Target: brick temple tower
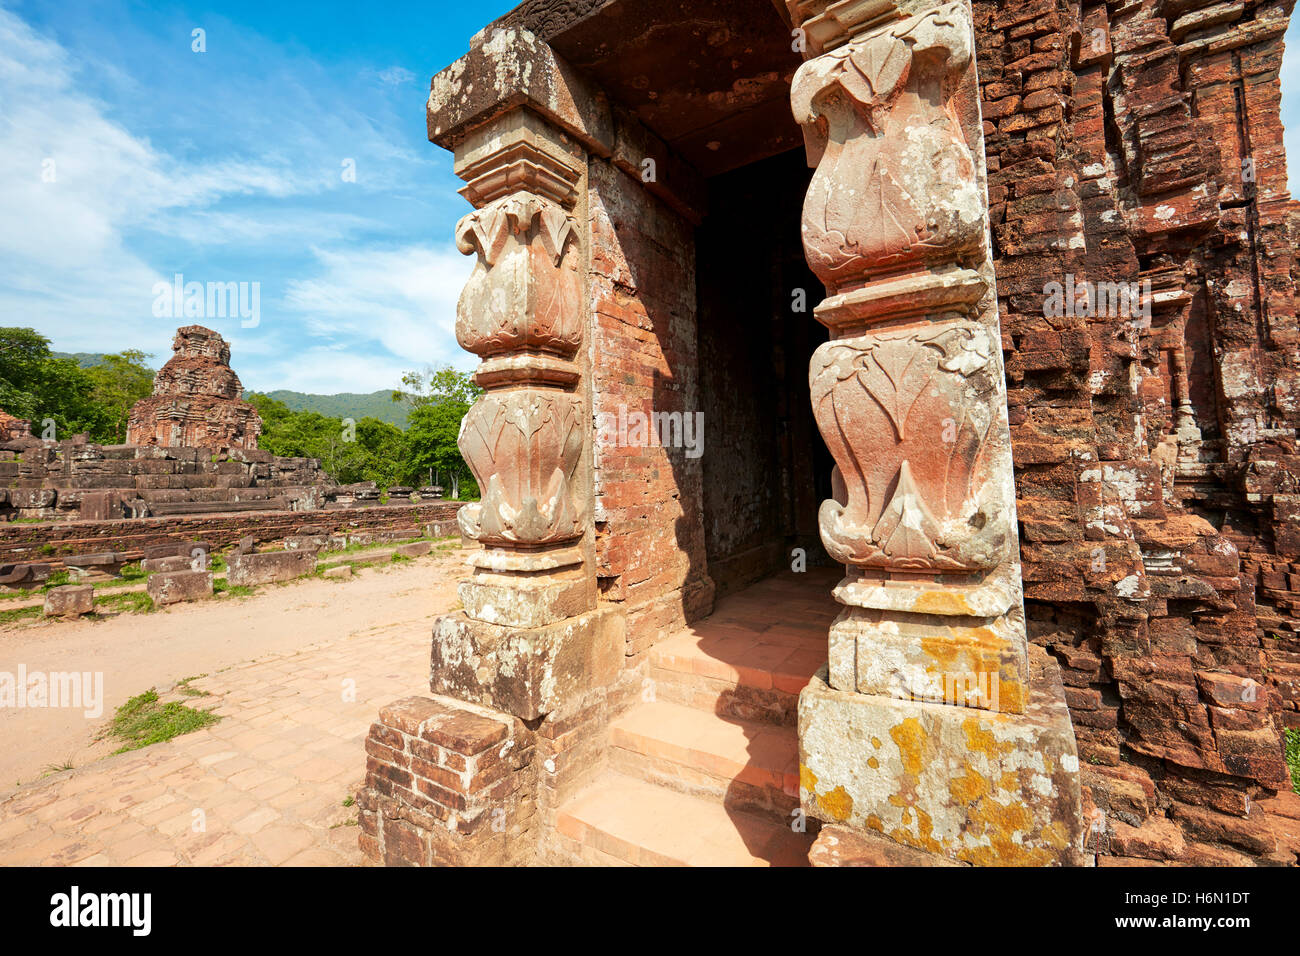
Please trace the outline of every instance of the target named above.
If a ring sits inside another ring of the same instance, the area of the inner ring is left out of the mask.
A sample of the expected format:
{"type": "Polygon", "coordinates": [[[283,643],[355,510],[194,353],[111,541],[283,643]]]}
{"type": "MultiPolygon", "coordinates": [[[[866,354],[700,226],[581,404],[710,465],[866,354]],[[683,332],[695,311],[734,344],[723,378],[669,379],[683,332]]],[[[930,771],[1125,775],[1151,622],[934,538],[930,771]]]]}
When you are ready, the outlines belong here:
{"type": "Polygon", "coordinates": [[[192,324],[177,330],[172,346],[174,355],[157,374],[152,395],[135,403],[128,423],[127,444],[144,446],[213,448],[218,447],[256,448],[261,428],[260,417],[253,406],[241,400],[242,384],[229,364],[230,346],[216,331],[192,324]]]}

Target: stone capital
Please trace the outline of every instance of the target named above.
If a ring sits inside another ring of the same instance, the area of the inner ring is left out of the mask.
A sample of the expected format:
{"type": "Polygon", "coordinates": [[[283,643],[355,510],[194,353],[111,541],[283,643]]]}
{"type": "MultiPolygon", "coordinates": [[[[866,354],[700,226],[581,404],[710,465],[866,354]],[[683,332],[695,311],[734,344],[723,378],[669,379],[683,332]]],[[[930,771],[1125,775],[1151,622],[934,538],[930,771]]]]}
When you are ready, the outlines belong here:
{"type": "Polygon", "coordinates": [[[522,28],[498,28],[485,35],[469,52],[433,77],[427,104],[428,139],[452,151],[470,131],[497,116],[522,106],[533,110],[597,155],[607,156],[615,137],[613,120],[606,100],[543,42],[522,28]]]}

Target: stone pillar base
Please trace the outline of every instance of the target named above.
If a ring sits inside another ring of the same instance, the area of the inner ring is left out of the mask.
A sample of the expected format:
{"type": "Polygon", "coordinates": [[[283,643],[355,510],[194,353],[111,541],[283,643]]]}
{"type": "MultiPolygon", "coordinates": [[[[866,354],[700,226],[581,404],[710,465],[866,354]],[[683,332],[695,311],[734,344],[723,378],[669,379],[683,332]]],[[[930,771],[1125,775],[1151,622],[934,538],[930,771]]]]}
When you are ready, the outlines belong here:
{"type": "Polygon", "coordinates": [[[606,607],[537,627],[514,627],[477,621],[460,612],[441,617],[435,622],[431,660],[431,691],[490,707],[529,721],[562,710],[567,701],[570,706],[589,690],[611,685],[617,678],[623,662],[625,642],[624,615],[606,607]]]}
{"type": "Polygon", "coordinates": [[[1024,714],[1012,714],[833,690],[824,667],[800,695],[798,714],[801,802],[806,813],[828,824],[878,832],[898,843],[961,862],[979,865],[1082,865],[1084,829],[1075,741],[1056,663],[1041,648],[1029,647],[1029,706],[1024,714]]]}

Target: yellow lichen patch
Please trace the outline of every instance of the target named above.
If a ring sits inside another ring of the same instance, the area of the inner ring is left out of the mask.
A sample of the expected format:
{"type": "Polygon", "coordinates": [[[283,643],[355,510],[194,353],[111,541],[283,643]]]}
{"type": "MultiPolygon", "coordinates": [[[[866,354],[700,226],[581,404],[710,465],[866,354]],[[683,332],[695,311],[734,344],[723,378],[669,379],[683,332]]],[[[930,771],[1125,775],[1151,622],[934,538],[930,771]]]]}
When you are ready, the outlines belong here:
{"type": "Polygon", "coordinates": [[[919,779],[924,766],[924,752],[927,741],[927,733],[917,718],[909,717],[890,730],[890,735],[899,748],[902,760],[903,772],[915,780],[919,779]]]}
{"type": "Polygon", "coordinates": [[[814,793],[818,777],[805,765],[800,764],[799,768],[800,784],[802,790],[814,793]]]}
{"type": "Polygon", "coordinates": [[[991,732],[985,729],[977,718],[969,718],[962,723],[962,727],[967,739],[967,749],[975,753],[982,753],[992,758],[996,758],[1013,750],[1015,746],[1013,742],[999,743],[991,732]]]}
{"type": "MultiPolygon", "coordinates": [[[[895,828],[888,835],[897,842],[906,845],[936,853],[943,853],[944,849],[943,845],[932,836],[933,826],[931,818],[921,810],[917,809],[917,820],[916,833],[900,828],[895,828]]],[[[901,822],[905,824],[910,824],[910,816],[905,816],[901,822]]]]}
{"type": "Polygon", "coordinates": [[[867,761],[867,765],[872,769],[879,769],[879,761],[876,757],[872,756],[867,761]]]}
{"type": "Polygon", "coordinates": [[[871,743],[874,748],[879,749],[882,745],[882,743],[878,737],[873,736],[871,739],[871,743]]]}
{"type": "Polygon", "coordinates": [[[1001,789],[1005,791],[1014,792],[1019,789],[1020,782],[1017,773],[1011,771],[1003,772],[1000,782],[1001,789]]]}
{"type": "Polygon", "coordinates": [[[995,846],[983,846],[964,849],[957,854],[958,859],[976,866],[1015,866],[1036,867],[1050,865],[1056,861],[1050,852],[1042,848],[1030,848],[1015,844],[1001,845],[995,846]]]}
{"type": "MultiPolygon", "coordinates": [[[[1034,866],[1047,865],[1055,860],[1054,854],[1043,846],[1024,843],[1025,838],[1032,833],[1033,819],[1028,807],[1019,803],[1001,804],[993,800],[984,800],[968,809],[968,818],[972,824],[984,824],[983,832],[988,842],[985,846],[963,850],[961,858],[976,865],[1001,865],[1034,866]],[[1018,833],[1021,838],[1018,842],[1015,838],[1018,833]]],[[[1054,833],[1049,841],[1053,844],[1056,837],[1054,833]]]]}
{"type": "Polygon", "coordinates": [[[871,814],[866,819],[865,823],[867,827],[878,832],[883,832],[883,823],[877,814],[871,814]]]}
{"type": "Polygon", "coordinates": [[[1062,821],[1055,820],[1043,828],[1041,835],[1044,842],[1058,849],[1065,849],[1069,843],[1068,833],[1062,821]]]}
{"type": "Polygon", "coordinates": [[[929,613],[945,615],[956,615],[975,616],[963,594],[943,589],[936,589],[920,593],[913,608],[916,613],[929,613]]]}
{"type": "Polygon", "coordinates": [[[842,786],[838,786],[825,794],[817,796],[817,801],[822,810],[839,823],[849,819],[853,808],[853,799],[842,786]]]}
{"type": "Polygon", "coordinates": [[[988,780],[974,769],[968,761],[965,764],[963,775],[954,778],[949,781],[949,790],[955,803],[961,806],[970,806],[992,793],[992,788],[988,780]]]}

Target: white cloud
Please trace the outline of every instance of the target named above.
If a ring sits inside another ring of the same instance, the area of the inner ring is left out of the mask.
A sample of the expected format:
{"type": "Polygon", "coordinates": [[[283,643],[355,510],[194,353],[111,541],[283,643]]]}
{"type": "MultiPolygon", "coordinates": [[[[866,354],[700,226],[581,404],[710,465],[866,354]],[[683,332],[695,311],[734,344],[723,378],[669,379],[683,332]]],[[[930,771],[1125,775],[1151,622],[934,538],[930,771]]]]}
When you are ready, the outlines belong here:
{"type": "MultiPolygon", "coordinates": [[[[112,81],[130,93],[131,102],[107,104],[94,96],[101,73],[93,61],[70,52],[0,7],[0,223],[0,262],[0,325],[31,325],[68,351],[114,351],[135,346],[165,361],[177,320],[152,316],[153,285],[183,271],[187,280],[261,280],[261,325],[243,330],[237,320],[201,319],[231,340],[234,366],[249,387],[323,392],[371,390],[397,386],[402,372],[429,364],[473,365],[454,341],[454,306],[472,262],[448,247],[403,244],[402,229],[384,221],[393,204],[409,210],[410,202],[397,190],[428,187],[411,172],[428,173],[436,164],[433,154],[416,153],[361,104],[343,102],[318,81],[329,71],[312,62],[292,61],[259,41],[248,40],[259,72],[222,78],[221,101],[205,100],[202,116],[229,134],[220,149],[178,136],[189,116],[173,125],[148,112],[152,90],[121,74],[112,81]],[[170,151],[124,124],[131,121],[170,135],[170,151]],[[358,183],[342,184],[339,156],[357,157],[358,183]]],[[[388,88],[407,84],[414,76],[400,66],[369,74],[388,88]]]]}
{"type": "Polygon", "coordinates": [[[105,116],[102,106],[78,87],[68,55],[56,44],[39,35],[11,13],[0,8],[0,222],[0,256],[8,263],[0,284],[0,303],[9,324],[38,324],[47,335],[72,343],[80,350],[155,346],[158,320],[151,319],[151,288],[161,273],[125,246],[124,235],[132,229],[167,233],[167,223],[182,210],[200,210],[224,196],[256,194],[281,197],[304,189],[303,177],[284,166],[228,160],[185,166],[105,116]]]}
{"type": "MultiPolygon", "coordinates": [[[[350,385],[344,390],[363,391],[398,385],[402,371],[443,364],[469,368],[475,360],[457,346],[454,329],[456,301],[474,262],[451,247],[410,246],[395,249],[313,250],[323,271],[320,276],[288,282],[282,305],[285,313],[298,313],[293,325],[299,324],[315,338],[327,343],[332,367],[344,371],[344,378],[364,385],[350,385]]],[[[294,368],[299,363],[286,363],[282,373],[300,380],[304,376],[319,377],[319,370],[294,368]]]]}
{"type": "Polygon", "coordinates": [[[408,70],[399,66],[392,66],[378,73],[377,76],[380,81],[387,85],[394,86],[400,86],[412,81],[415,77],[415,74],[408,70]]]}

